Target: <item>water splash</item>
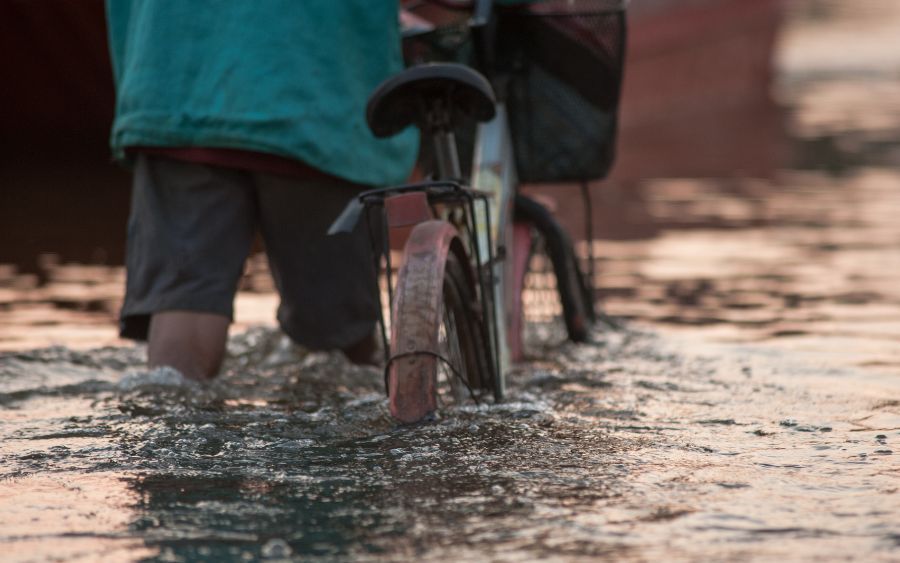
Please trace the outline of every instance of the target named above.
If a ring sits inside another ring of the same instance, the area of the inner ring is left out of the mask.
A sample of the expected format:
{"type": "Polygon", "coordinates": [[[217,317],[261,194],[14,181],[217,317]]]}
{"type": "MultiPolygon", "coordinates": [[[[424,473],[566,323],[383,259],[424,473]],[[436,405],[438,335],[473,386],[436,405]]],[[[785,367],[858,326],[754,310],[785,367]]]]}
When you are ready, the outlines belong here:
{"type": "Polygon", "coordinates": [[[806,384],[809,374],[773,352],[739,348],[718,356],[703,355],[643,332],[596,333],[592,345],[545,347],[511,377],[509,403],[460,407],[442,413],[434,423],[399,427],[388,417],[379,370],[349,365],[340,354],[309,353],[289,345],[274,331],[258,330],[233,338],[222,378],[210,384],[186,383],[168,370],[141,371],[142,349],[105,349],[87,353],[50,349],[0,356],[0,436],[2,451],[0,503],[15,508],[0,515],[0,545],[27,547],[49,557],[72,553],[158,560],[409,558],[432,560],[470,557],[508,559],[611,557],[617,559],[767,557],[869,556],[895,553],[898,535],[893,441],[900,439],[900,403],[877,401],[853,388],[851,373],[836,378],[822,391],[806,384]],[[842,401],[828,398],[840,388],[842,401]]]}

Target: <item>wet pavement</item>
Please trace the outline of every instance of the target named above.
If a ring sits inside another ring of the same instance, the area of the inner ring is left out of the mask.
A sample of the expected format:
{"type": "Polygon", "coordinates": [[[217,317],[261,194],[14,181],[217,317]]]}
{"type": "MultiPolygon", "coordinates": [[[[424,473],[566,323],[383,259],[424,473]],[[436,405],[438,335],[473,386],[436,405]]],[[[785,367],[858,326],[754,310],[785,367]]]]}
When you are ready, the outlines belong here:
{"type": "Polygon", "coordinates": [[[0,357],[0,394],[3,449],[0,530],[14,560],[81,559],[188,561],[256,558],[290,554],[298,559],[491,560],[588,560],[602,555],[616,560],[821,559],[893,560],[899,548],[896,445],[900,438],[900,406],[897,379],[865,382],[841,369],[813,370],[752,347],[703,356],[664,337],[632,331],[598,333],[594,344],[534,349],[532,360],[512,377],[509,403],[444,411],[436,423],[400,429],[388,417],[377,370],[353,367],[335,355],[301,353],[272,331],[256,330],[233,339],[231,358],[220,381],[208,387],[187,384],[165,372],[141,373],[141,351],[113,347],[81,353],[59,348],[0,357]]]}
{"type": "Polygon", "coordinates": [[[270,328],[275,299],[261,259],[252,260],[237,305],[238,323],[222,378],[207,387],[186,383],[170,373],[143,371],[144,350],[116,340],[113,323],[123,277],[121,268],[59,264],[47,256],[38,276],[0,267],[0,380],[0,543],[7,561],[429,560],[684,560],[895,561],[900,559],[900,230],[900,147],[899,56],[899,10],[845,12],[838,2],[807,3],[837,9],[840,24],[815,11],[790,25],[781,41],[775,97],[783,108],[792,151],[774,178],[657,179],[602,188],[601,201],[614,202],[649,235],[598,239],[598,289],[607,312],[626,322],[622,330],[599,327],[588,345],[563,344],[558,324],[548,323],[558,305],[537,289],[530,296],[529,358],[510,376],[510,402],[442,411],[437,422],[398,428],[388,417],[379,370],[350,366],[339,355],[303,352],[270,328]],[[852,36],[858,57],[844,52],[852,36]]]}

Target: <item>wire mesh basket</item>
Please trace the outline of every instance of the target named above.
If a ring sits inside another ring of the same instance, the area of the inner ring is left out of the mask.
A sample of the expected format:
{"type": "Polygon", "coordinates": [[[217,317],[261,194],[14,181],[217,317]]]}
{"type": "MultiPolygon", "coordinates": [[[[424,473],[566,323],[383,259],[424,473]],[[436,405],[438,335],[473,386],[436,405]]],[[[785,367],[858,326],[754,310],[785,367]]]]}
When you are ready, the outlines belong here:
{"type": "Polygon", "coordinates": [[[498,64],[510,69],[510,80],[506,97],[520,180],[524,182],[549,182],[598,179],[607,175],[613,163],[625,46],[625,13],[621,2],[606,0],[554,0],[503,13],[498,26],[498,64]]]}
{"type": "MultiPolygon", "coordinates": [[[[493,74],[499,95],[507,104],[520,181],[531,183],[578,181],[604,178],[614,162],[618,111],[624,63],[626,28],[624,0],[547,0],[542,2],[501,9],[498,15],[493,74]]],[[[407,62],[449,61],[473,64],[473,47],[465,25],[444,27],[405,43],[407,62]]]]}

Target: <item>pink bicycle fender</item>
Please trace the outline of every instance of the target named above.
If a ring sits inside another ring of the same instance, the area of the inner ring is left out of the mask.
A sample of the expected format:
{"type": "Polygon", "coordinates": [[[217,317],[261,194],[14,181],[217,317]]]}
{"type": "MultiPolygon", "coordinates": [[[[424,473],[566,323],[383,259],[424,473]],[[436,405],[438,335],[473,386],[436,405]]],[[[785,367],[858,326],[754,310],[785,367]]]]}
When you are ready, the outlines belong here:
{"type": "Polygon", "coordinates": [[[446,221],[430,220],[414,226],[405,247],[405,260],[399,274],[392,314],[391,363],[388,373],[389,404],[391,414],[400,421],[408,423],[419,421],[436,409],[436,361],[438,335],[441,319],[441,304],[445,264],[453,240],[458,238],[457,230],[446,221]]]}

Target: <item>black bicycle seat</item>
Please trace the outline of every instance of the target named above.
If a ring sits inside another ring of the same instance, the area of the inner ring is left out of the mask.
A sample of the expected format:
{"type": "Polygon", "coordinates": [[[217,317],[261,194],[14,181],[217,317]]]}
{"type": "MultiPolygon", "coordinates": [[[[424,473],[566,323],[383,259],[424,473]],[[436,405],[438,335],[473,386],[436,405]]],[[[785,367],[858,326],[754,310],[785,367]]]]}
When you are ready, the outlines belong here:
{"type": "Polygon", "coordinates": [[[495,116],[495,97],[492,87],[485,77],[471,68],[464,65],[451,63],[430,63],[411,67],[383,82],[369,97],[366,114],[368,125],[376,137],[382,138],[395,135],[410,125],[417,125],[424,131],[433,131],[437,127],[453,128],[464,118],[471,118],[477,121],[488,121],[495,116]]]}

